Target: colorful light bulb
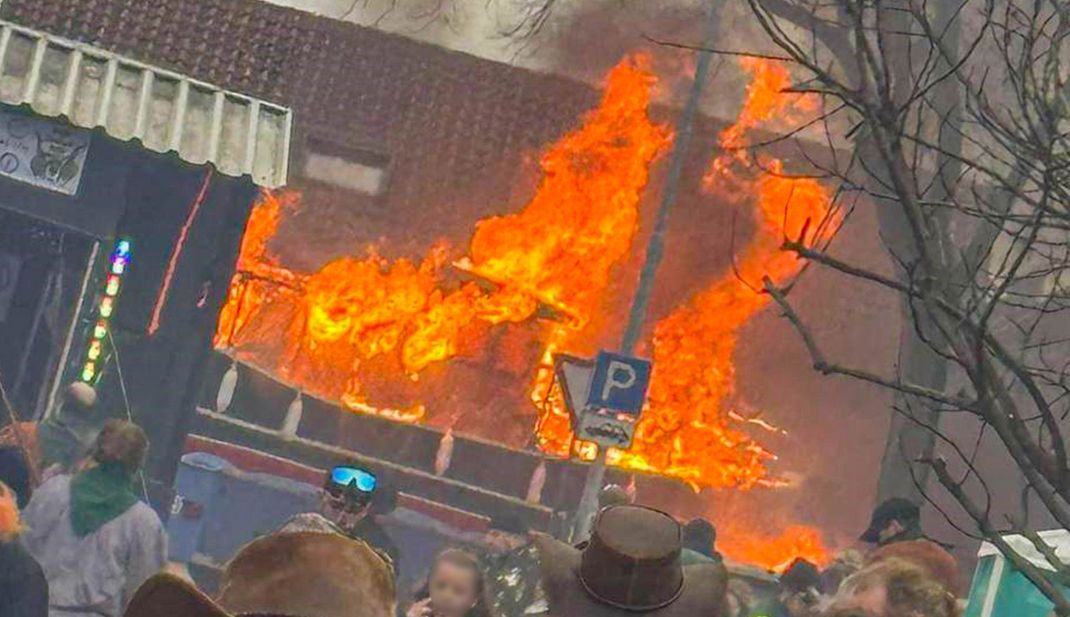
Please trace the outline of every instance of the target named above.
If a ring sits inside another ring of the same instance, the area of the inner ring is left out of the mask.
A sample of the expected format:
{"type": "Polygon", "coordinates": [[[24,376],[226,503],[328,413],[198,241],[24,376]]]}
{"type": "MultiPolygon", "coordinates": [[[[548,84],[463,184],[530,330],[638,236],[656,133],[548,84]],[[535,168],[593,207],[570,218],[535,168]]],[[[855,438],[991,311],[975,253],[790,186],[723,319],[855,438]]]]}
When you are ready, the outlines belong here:
{"type": "Polygon", "coordinates": [[[96,366],[94,362],[88,362],[84,365],[81,377],[83,381],[88,382],[93,380],[96,374],[96,366]]]}
{"type": "Polygon", "coordinates": [[[114,275],[109,276],[106,283],[105,292],[109,296],[115,296],[118,294],[120,286],[120,276],[112,274],[114,275]]]}
{"type": "Polygon", "coordinates": [[[101,317],[105,318],[109,318],[112,314],[114,309],[114,299],[111,297],[106,297],[101,300],[99,312],[101,317]]]}
{"type": "Polygon", "coordinates": [[[107,333],[107,323],[104,321],[98,321],[94,327],[93,334],[93,338],[99,340],[104,339],[107,333]]]}
{"type": "Polygon", "coordinates": [[[88,359],[95,361],[99,359],[102,353],[102,342],[98,340],[95,340],[90,343],[90,346],[87,355],[88,359]]]}
{"type": "Polygon", "coordinates": [[[127,259],[124,257],[115,256],[112,261],[111,272],[115,275],[120,275],[124,274],[127,262],[127,259]]]}
{"type": "Polygon", "coordinates": [[[130,253],[131,246],[130,241],[125,239],[119,241],[116,245],[115,251],[115,255],[121,257],[127,257],[130,253]]]}

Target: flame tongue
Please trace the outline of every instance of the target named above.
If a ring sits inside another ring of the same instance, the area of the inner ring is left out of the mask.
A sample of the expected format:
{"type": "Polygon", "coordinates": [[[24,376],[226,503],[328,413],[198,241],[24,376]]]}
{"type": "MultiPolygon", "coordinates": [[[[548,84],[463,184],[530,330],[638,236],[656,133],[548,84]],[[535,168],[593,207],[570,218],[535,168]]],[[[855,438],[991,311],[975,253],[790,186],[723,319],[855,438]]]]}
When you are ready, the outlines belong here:
{"type": "Polygon", "coordinates": [[[608,74],[602,104],[586,117],[582,128],[569,134],[552,146],[542,157],[543,180],[531,202],[518,214],[480,220],[470,246],[473,269],[494,281],[503,281],[508,288],[539,299],[585,323],[599,304],[608,283],[611,268],[629,253],[637,225],[641,193],[648,181],[651,161],[667,146],[668,132],[648,119],[647,110],[654,78],[647,69],[647,60],[640,55],[619,64],[608,74]]]}

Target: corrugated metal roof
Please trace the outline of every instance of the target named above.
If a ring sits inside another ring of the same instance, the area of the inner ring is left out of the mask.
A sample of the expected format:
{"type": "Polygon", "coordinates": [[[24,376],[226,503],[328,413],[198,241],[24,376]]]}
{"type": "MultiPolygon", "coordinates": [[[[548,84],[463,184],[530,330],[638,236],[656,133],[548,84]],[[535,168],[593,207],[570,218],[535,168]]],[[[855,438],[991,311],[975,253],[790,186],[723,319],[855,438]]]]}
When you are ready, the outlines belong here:
{"type": "Polygon", "coordinates": [[[286,183],[293,117],[290,109],[222,89],[167,70],[125,58],[96,47],[61,38],[0,20],[0,102],[12,105],[26,105],[43,116],[62,116],[80,128],[103,128],[109,135],[122,140],[138,139],[145,147],[158,152],[175,152],[184,160],[194,164],[211,164],[222,173],[234,176],[250,175],[256,184],[273,189],[286,183]]]}

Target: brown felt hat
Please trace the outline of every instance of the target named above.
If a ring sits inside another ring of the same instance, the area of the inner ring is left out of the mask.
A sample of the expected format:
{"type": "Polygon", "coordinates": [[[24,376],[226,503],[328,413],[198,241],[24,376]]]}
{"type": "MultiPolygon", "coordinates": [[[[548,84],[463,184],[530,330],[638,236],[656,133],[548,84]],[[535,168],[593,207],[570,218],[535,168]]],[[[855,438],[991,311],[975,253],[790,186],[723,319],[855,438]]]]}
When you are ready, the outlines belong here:
{"type": "Polygon", "coordinates": [[[719,617],[724,614],[728,573],[720,563],[681,566],[681,532],[679,524],[669,515],[646,507],[628,505],[610,507],[601,512],[595,524],[589,544],[580,550],[546,536],[537,536],[543,580],[552,613],[556,617],[607,617],[640,614],[662,617],[690,616],[719,617]]]}
{"type": "Polygon", "coordinates": [[[217,601],[203,594],[185,579],[169,574],[159,574],[149,579],[139,588],[124,613],[125,617],[394,617],[396,594],[393,570],[391,565],[365,543],[334,533],[310,532],[275,533],[256,540],[243,547],[227,567],[222,578],[220,595],[217,601]]]}

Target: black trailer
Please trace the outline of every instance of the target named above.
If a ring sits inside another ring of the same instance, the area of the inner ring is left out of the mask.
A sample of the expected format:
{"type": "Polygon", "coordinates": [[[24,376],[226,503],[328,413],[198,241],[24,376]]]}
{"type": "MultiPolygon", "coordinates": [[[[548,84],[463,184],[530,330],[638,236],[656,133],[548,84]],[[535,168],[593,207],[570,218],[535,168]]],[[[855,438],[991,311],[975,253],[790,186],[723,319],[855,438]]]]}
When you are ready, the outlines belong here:
{"type": "Polygon", "coordinates": [[[63,386],[81,379],[98,389],[99,417],[85,419],[92,423],[127,415],[146,429],[152,441],[147,488],[155,506],[169,505],[169,488],[194,407],[219,312],[225,300],[247,214],[260,189],[285,184],[292,117],[289,109],[220,88],[85,44],[0,21],[0,381],[19,420],[48,421],[58,413],[63,386]]]}

